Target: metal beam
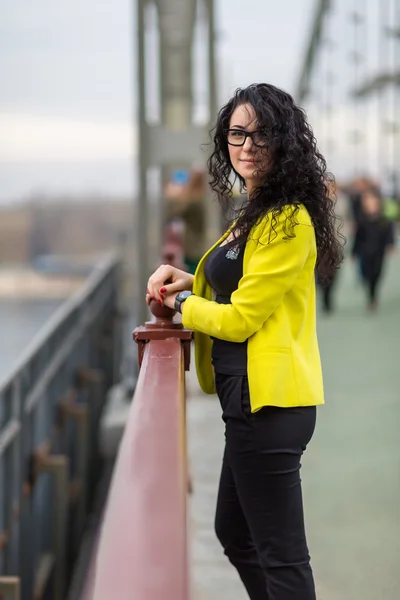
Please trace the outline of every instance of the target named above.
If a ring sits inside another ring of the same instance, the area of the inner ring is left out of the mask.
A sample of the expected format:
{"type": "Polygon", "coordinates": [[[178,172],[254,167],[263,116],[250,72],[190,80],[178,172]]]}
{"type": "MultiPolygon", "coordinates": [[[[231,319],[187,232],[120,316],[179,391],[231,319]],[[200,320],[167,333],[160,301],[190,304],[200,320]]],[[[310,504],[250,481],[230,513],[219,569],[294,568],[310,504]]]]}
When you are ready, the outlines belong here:
{"type": "Polygon", "coordinates": [[[355,89],[351,92],[351,95],[356,98],[366,97],[375,92],[378,92],[390,85],[400,86],[400,71],[393,73],[383,73],[369,80],[367,80],[359,87],[355,89]]]}
{"type": "Polygon", "coordinates": [[[137,110],[138,132],[139,161],[139,191],[136,205],[134,230],[136,255],[132,258],[136,265],[136,275],[134,287],[135,301],[137,313],[136,318],[138,323],[144,323],[148,314],[143,292],[146,288],[148,277],[148,244],[147,240],[148,232],[148,187],[147,180],[148,158],[148,149],[146,133],[146,68],[145,45],[145,7],[148,0],[137,0],[136,4],[137,14],[137,41],[138,79],[137,83],[138,101],[137,110]]]}
{"type": "Polygon", "coordinates": [[[162,122],[168,130],[186,130],[191,124],[193,99],[192,82],[192,45],[196,11],[196,0],[156,0],[159,18],[161,77],[162,122]]]}
{"type": "MultiPolygon", "coordinates": [[[[217,79],[218,75],[217,70],[215,41],[216,33],[215,0],[205,0],[205,7],[207,12],[208,22],[208,80],[209,102],[209,122],[207,128],[209,132],[214,127],[218,109],[217,108],[218,101],[217,94],[217,79]]],[[[219,236],[221,232],[221,211],[219,205],[215,200],[214,195],[210,187],[211,186],[207,186],[207,194],[205,200],[206,226],[206,241],[208,246],[211,246],[219,236]]],[[[212,152],[210,145],[209,152],[212,152]]]]}
{"type": "MultiPolygon", "coordinates": [[[[207,141],[207,132],[210,128],[210,123],[206,126],[193,124],[193,100],[192,47],[199,0],[137,0],[138,44],[138,71],[139,109],[138,113],[139,131],[139,196],[136,209],[136,222],[135,241],[137,270],[135,285],[136,307],[136,323],[143,323],[148,315],[148,310],[144,297],[150,266],[148,256],[148,228],[149,224],[148,203],[147,174],[151,167],[156,167],[167,173],[177,167],[184,168],[197,163],[205,162],[207,157],[201,148],[201,143],[207,141]],[[146,92],[146,82],[147,74],[145,50],[145,7],[152,5],[156,7],[158,16],[161,122],[156,125],[147,121],[146,114],[147,97],[146,92]]],[[[214,0],[201,0],[204,6],[203,17],[206,21],[208,36],[208,71],[209,105],[210,121],[214,121],[216,109],[215,61],[214,0]]],[[[207,212],[208,231],[212,231],[212,225],[217,222],[216,209],[210,208],[207,212]]],[[[161,201],[156,212],[152,215],[153,219],[161,223],[163,207],[161,201]]]]}
{"type": "Polygon", "coordinates": [[[331,0],[317,0],[314,18],[312,24],[311,33],[300,76],[297,87],[296,98],[298,102],[303,102],[309,94],[309,82],[317,52],[322,40],[323,24],[325,16],[331,6],[331,0]]]}

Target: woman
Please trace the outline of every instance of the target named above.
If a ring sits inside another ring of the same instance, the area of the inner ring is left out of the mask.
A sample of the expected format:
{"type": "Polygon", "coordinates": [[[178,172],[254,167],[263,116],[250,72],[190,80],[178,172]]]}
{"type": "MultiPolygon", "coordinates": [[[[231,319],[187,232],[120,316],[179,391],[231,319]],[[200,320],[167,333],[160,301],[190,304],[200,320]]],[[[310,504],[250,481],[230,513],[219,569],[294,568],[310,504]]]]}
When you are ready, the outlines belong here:
{"type": "Polygon", "coordinates": [[[220,111],[214,137],[215,148],[209,162],[212,189],[222,198],[230,194],[235,176],[247,191],[248,201],[228,231],[201,259],[194,277],[163,264],[149,279],[147,301],[155,300],[181,311],[184,325],[195,331],[196,365],[199,381],[204,393],[218,393],[226,426],[226,443],[222,467],[215,520],[216,533],[228,558],[237,569],[251,600],[314,600],[315,592],[304,528],[300,475],[300,458],[315,430],[316,406],[324,403],[320,360],[316,334],[314,266],[318,268],[320,279],[330,280],[340,262],[341,253],[334,227],[333,204],[328,195],[326,165],[316,147],[316,143],[303,111],[295,105],[291,96],[269,84],[256,84],[237,91],[234,96],[220,111]]]}

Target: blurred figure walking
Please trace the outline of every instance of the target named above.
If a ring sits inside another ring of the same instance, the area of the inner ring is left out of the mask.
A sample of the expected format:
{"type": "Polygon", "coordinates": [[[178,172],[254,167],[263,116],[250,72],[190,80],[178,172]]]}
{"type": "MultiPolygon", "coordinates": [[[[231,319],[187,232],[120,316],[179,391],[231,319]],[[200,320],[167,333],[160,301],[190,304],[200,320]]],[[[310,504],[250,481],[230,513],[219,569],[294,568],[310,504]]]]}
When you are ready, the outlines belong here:
{"type": "Polygon", "coordinates": [[[378,190],[371,188],[363,193],[361,199],[361,207],[355,233],[352,254],[353,258],[358,258],[360,262],[360,269],[367,294],[367,306],[370,311],[376,310],[378,301],[378,290],[383,270],[385,258],[388,252],[394,248],[395,239],[393,223],[386,218],[383,212],[383,204],[381,196],[378,190]]]}
{"type": "Polygon", "coordinates": [[[202,256],[206,249],[206,223],[205,206],[204,201],[206,194],[207,183],[206,174],[203,170],[192,168],[184,178],[183,173],[178,172],[166,186],[164,193],[166,203],[165,206],[166,217],[167,221],[173,219],[180,218],[183,223],[183,239],[184,259],[185,267],[189,273],[194,274],[199,260],[202,256]]]}
{"type": "MultiPolygon", "coordinates": [[[[345,238],[340,231],[347,218],[347,214],[345,198],[338,188],[335,182],[326,180],[326,185],[328,189],[329,197],[332,202],[335,206],[335,214],[340,224],[337,233],[340,243],[345,242],[345,238]]],[[[316,281],[321,291],[322,307],[323,312],[328,314],[334,311],[334,290],[337,284],[338,272],[337,269],[329,282],[324,282],[320,281],[317,273],[316,277],[316,281]]]]}

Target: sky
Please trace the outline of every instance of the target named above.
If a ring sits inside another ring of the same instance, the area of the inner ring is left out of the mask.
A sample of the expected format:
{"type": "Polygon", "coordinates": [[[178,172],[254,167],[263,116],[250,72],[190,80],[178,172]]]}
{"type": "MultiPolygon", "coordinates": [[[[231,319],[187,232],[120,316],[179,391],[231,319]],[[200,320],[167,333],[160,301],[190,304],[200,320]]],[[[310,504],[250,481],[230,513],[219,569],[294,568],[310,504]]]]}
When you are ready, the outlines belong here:
{"type": "MultiPolygon", "coordinates": [[[[38,194],[82,194],[131,195],[135,193],[135,168],[137,156],[135,118],[136,92],[136,60],[133,36],[135,31],[135,3],[131,0],[71,0],[64,2],[49,0],[0,0],[0,203],[38,194]]],[[[222,103],[236,87],[259,81],[267,81],[294,93],[307,42],[316,0],[216,0],[218,93],[222,103]]]]}

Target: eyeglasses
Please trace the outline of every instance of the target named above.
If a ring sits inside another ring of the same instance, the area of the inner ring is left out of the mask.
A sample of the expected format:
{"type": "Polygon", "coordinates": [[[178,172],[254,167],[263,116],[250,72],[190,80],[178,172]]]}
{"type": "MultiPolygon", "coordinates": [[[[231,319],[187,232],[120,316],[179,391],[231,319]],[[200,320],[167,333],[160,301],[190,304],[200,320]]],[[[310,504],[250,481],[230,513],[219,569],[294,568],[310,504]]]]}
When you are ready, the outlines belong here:
{"type": "Polygon", "coordinates": [[[228,144],[234,146],[242,146],[245,144],[247,137],[251,138],[253,144],[258,147],[265,147],[267,144],[265,132],[261,130],[252,131],[248,131],[240,129],[225,129],[224,132],[226,136],[228,144]]]}

